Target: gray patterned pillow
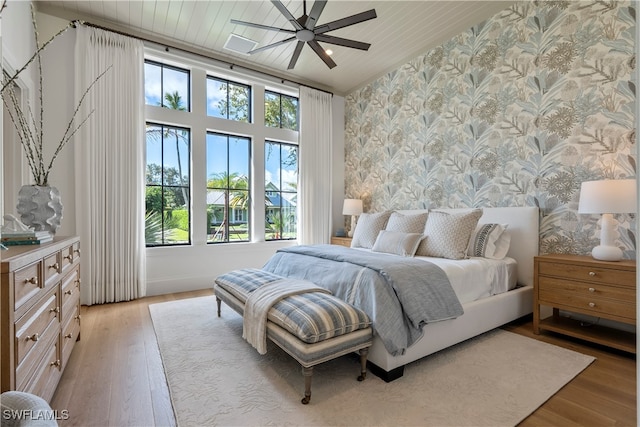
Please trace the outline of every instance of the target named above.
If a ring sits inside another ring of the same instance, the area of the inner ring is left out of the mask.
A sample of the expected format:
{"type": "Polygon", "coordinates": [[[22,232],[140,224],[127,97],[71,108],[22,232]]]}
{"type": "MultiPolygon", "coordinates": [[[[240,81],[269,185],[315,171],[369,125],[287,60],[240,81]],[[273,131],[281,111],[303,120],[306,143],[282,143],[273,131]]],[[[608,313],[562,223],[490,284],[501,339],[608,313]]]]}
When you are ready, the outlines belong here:
{"type": "Polygon", "coordinates": [[[421,233],[406,233],[398,231],[381,230],[373,246],[372,251],[394,254],[409,257],[413,257],[424,235],[421,233]]]}
{"type": "Polygon", "coordinates": [[[389,231],[397,231],[405,233],[418,233],[423,234],[428,215],[428,212],[412,215],[404,215],[397,212],[392,212],[385,229],[389,231]]]}
{"type": "Polygon", "coordinates": [[[505,232],[507,228],[507,224],[500,224],[491,223],[478,225],[471,237],[467,251],[468,256],[477,257],[482,257],[494,259],[503,259],[506,255],[509,249],[510,243],[510,235],[505,232]]]}
{"type": "Polygon", "coordinates": [[[356,226],[351,244],[351,247],[371,249],[373,246],[380,231],[384,229],[391,213],[389,210],[381,213],[363,213],[359,218],[356,226]]]}
{"type": "Polygon", "coordinates": [[[425,237],[418,248],[416,255],[454,259],[464,259],[471,235],[475,229],[479,219],[482,215],[482,209],[477,209],[463,213],[454,213],[439,211],[430,211],[425,228],[425,237]]]}

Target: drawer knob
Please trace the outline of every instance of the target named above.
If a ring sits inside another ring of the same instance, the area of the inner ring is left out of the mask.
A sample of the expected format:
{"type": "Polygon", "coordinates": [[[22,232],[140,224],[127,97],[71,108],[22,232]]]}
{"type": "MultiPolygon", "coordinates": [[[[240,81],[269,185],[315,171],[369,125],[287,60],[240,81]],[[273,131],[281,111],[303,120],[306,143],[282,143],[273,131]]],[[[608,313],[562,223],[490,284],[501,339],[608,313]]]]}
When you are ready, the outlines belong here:
{"type": "Polygon", "coordinates": [[[77,249],[73,251],[79,255],[80,255],[81,251],[80,249],[77,249]]]}
{"type": "Polygon", "coordinates": [[[595,303],[591,302],[587,305],[589,305],[589,307],[593,308],[597,305],[595,303]]]}
{"type": "Polygon", "coordinates": [[[72,293],[72,289],[70,289],[64,292],[66,293],[63,294],[67,295],[71,295],[72,293]]]}
{"type": "Polygon", "coordinates": [[[593,293],[594,291],[595,293],[595,288],[591,287],[587,289],[589,290],[588,291],[593,293]]]}
{"type": "Polygon", "coordinates": [[[68,339],[72,338],[72,333],[69,333],[64,336],[66,338],[70,338],[68,339]]]}
{"type": "Polygon", "coordinates": [[[61,363],[60,364],[60,360],[56,360],[52,362],[51,361],[50,366],[52,366],[59,367],[61,363]]]}
{"type": "Polygon", "coordinates": [[[79,314],[75,316],[74,319],[77,320],[81,320],[81,315],[79,314]]]}
{"type": "Polygon", "coordinates": [[[38,333],[36,333],[32,335],[26,337],[27,342],[28,341],[30,340],[35,342],[38,341],[39,337],[38,333]]]}
{"type": "Polygon", "coordinates": [[[50,269],[53,269],[58,270],[59,268],[59,263],[57,262],[49,266],[50,269]]]}
{"type": "Polygon", "coordinates": [[[72,255],[67,255],[63,257],[65,259],[70,261],[71,263],[72,259],[72,255]]]}
{"type": "Polygon", "coordinates": [[[55,312],[53,313],[58,313],[60,312],[60,308],[58,307],[54,307],[56,308],[51,308],[49,311],[50,313],[55,312]]]}
{"type": "Polygon", "coordinates": [[[30,283],[34,285],[38,285],[38,278],[34,276],[29,279],[25,279],[24,282],[25,283],[30,283]]]}
{"type": "Polygon", "coordinates": [[[590,274],[588,275],[592,277],[596,276],[596,273],[592,271],[591,271],[587,274],[590,274]]]}

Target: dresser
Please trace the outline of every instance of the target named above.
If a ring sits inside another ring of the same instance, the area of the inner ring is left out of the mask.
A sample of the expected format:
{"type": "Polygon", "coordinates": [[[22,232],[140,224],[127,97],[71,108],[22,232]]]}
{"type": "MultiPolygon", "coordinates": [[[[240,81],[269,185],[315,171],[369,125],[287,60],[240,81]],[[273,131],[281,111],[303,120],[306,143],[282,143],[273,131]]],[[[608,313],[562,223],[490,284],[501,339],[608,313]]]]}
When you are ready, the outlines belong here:
{"type": "Polygon", "coordinates": [[[80,339],[80,241],[78,237],[55,237],[53,241],[39,245],[13,246],[1,253],[1,283],[0,294],[1,332],[0,375],[1,391],[14,390],[30,392],[50,402],[76,341],[80,339]]]}
{"type": "Polygon", "coordinates": [[[632,325],[636,325],[636,261],[626,260],[610,262],[596,260],[589,256],[558,254],[550,254],[534,257],[534,298],[533,325],[534,333],[539,334],[542,329],[560,333],[629,352],[636,353],[635,334],[603,326],[596,322],[591,323],[571,318],[572,313],[587,315],[632,325]],[[552,307],[553,315],[542,320],[540,312],[543,306],[552,307]],[[562,309],[564,316],[559,316],[562,309]]]}
{"type": "Polygon", "coordinates": [[[331,244],[334,245],[339,245],[347,247],[351,247],[352,238],[350,237],[338,237],[335,236],[331,237],[331,244]]]}

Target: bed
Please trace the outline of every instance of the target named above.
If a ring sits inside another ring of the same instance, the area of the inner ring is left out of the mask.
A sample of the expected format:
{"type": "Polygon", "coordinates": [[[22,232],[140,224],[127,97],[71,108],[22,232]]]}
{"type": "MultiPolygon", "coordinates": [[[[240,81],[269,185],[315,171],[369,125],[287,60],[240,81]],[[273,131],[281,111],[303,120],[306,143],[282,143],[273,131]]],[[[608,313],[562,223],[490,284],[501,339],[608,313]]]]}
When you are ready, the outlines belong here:
{"type": "MultiPolygon", "coordinates": [[[[406,364],[519,318],[532,312],[533,280],[533,257],[538,254],[539,228],[539,213],[536,207],[506,207],[502,208],[484,208],[477,224],[508,224],[507,231],[511,241],[505,259],[500,261],[477,259],[454,261],[436,258],[406,258],[393,255],[372,254],[369,268],[396,268],[383,257],[393,258],[411,268],[423,268],[424,260],[433,262],[450,276],[451,284],[459,298],[461,310],[451,309],[435,320],[415,324],[411,314],[416,296],[408,293],[402,301],[403,287],[394,285],[392,293],[400,299],[400,310],[404,319],[399,319],[379,301],[371,301],[365,292],[377,292],[381,285],[372,277],[364,275],[365,285],[344,289],[335,287],[333,281],[328,279],[329,270],[346,271],[345,265],[350,265],[352,256],[357,264],[368,258],[357,250],[345,248],[335,248],[337,255],[322,245],[315,247],[295,247],[282,249],[264,266],[265,270],[285,276],[307,279],[329,288],[337,296],[362,309],[373,318],[376,326],[376,335],[369,353],[370,370],[388,382],[403,376],[406,364]],[[492,268],[490,276],[499,276],[499,280],[483,287],[465,287],[465,282],[483,282],[472,278],[480,277],[479,270],[492,268]],[[329,260],[322,254],[315,258],[315,250],[329,253],[329,260]],[[465,262],[472,266],[470,272],[460,266],[465,262]],[[303,268],[291,266],[305,262],[303,268]]],[[[450,214],[468,214],[472,209],[439,209],[438,211],[450,214]]],[[[412,282],[419,283],[423,280],[422,270],[413,270],[412,282]]],[[[426,212],[418,210],[400,210],[398,216],[410,216],[426,212]]],[[[426,297],[445,300],[449,297],[437,293],[426,297]]],[[[419,313],[421,319],[429,319],[431,312],[419,313]]],[[[353,274],[345,281],[353,281],[353,274]]],[[[380,275],[386,277],[388,272],[384,271],[380,275]]]]}

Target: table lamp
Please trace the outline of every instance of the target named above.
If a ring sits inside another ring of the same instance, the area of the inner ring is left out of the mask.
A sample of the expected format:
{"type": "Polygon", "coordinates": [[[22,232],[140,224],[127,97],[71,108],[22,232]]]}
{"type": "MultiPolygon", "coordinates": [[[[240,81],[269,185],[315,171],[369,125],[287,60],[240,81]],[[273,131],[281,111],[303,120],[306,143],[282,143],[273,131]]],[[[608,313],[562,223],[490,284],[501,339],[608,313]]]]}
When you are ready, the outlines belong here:
{"type": "Polygon", "coordinates": [[[353,237],[353,233],[355,229],[357,220],[356,216],[363,213],[363,205],[362,200],[358,199],[345,199],[343,206],[343,215],[351,215],[351,223],[350,228],[348,232],[348,237],[353,237]]]}
{"type": "Polygon", "coordinates": [[[637,208],[636,179],[624,179],[622,180],[604,180],[583,182],[581,188],[578,212],[582,214],[602,214],[600,245],[593,248],[592,255],[594,259],[606,261],[620,261],[623,255],[622,250],[615,245],[615,239],[617,235],[617,223],[612,214],[617,213],[635,213],[637,208]]]}

